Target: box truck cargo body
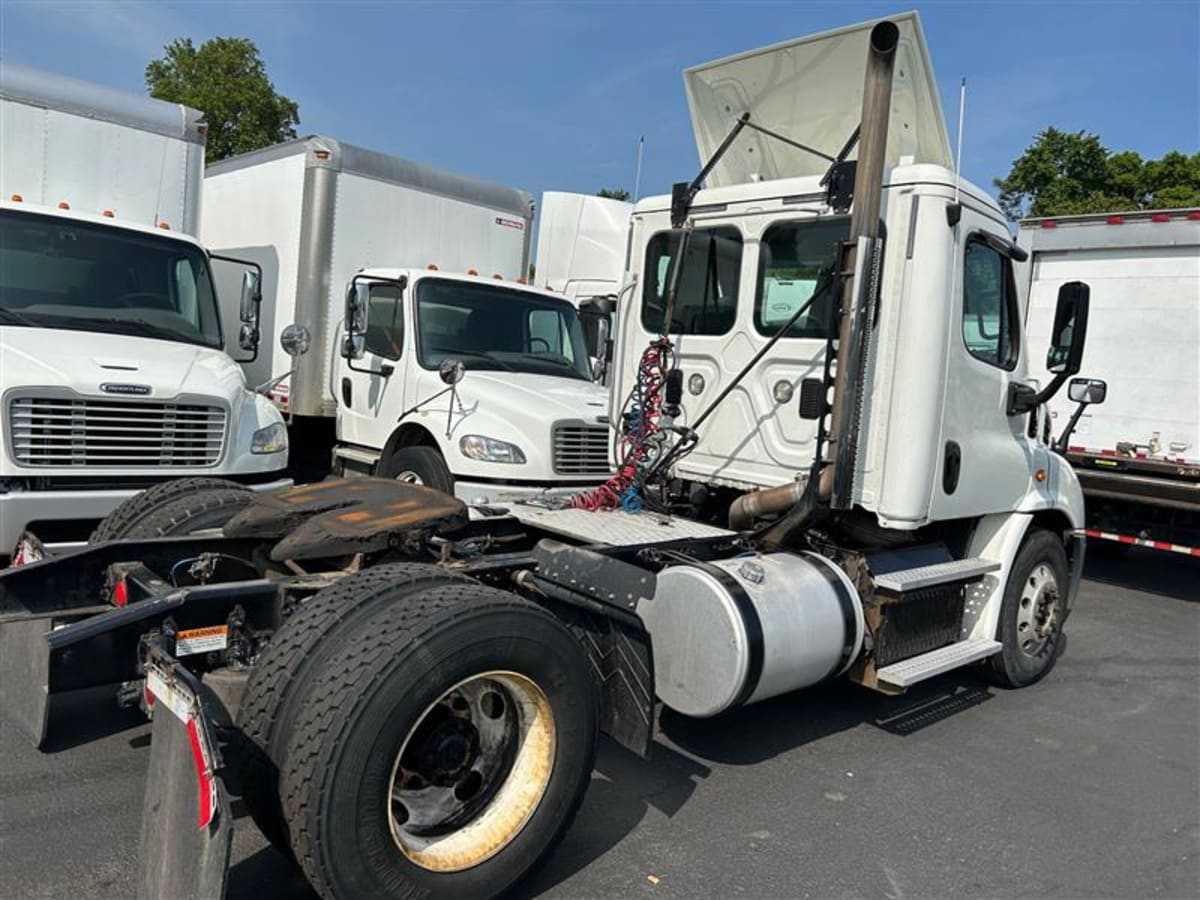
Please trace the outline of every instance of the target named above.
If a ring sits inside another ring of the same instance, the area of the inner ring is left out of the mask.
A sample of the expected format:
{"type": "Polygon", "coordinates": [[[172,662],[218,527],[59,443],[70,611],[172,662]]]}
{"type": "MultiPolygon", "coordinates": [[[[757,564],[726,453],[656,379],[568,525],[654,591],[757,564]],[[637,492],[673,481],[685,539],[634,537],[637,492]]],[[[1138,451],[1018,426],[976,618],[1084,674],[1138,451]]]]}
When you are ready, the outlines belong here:
{"type": "Polygon", "coordinates": [[[312,348],[299,360],[296,372],[278,387],[274,396],[295,417],[332,417],[336,411],[335,393],[330,383],[335,334],[342,317],[346,287],[356,271],[371,266],[427,268],[430,264],[449,272],[475,271],[486,277],[497,275],[514,280],[527,276],[533,207],[529,193],[429,167],[320,136],[310,136],[215,163],[206,169],[202,240],[215,251],[256,260],[264,269],[262,324],[265,351],[246,370],[251,384],[287,374],[293,362],[277,345],[279,332],[292,321],[307,327],[312,334],[312,348]]]}
{"type": "MultiPolygon", "coordinates": [[[[281,417],[266,398],[247,390],[242,370],[223,349],[223,333],[238,335],[238,315],[220,322],[210,256],[197,240],[205,130],[200,112],[4,62],[0,71],[0,474],[0,559],[9,557],[25,531],[53,541],[85,537],[93,524],[147,484],[184,476],[215,476],[278,486],[287,461],[287,438],[281,417]]],[[[247,269],[222,263],[240,279],[247,269]]],[[[244,320],[253,344],[253,315],[244,320]]]]}
{"type": "MultiPolygon", "coordinates": [[[[1094,537],[1200,553],[1200,210],[1165,211],[1034,219],[1022,223],[1019,242],[1029,251],[1027,323],[1032,340],[1045,338],[1052,325],[1056,292],[1065,281],[1082,280],[1092,286],[1089,337],[1081,374],[1107,382],[1105,404],[1085,408],[1065,448],[1088,496],[1089,528],[1094,537]]],[[[1049,402],[1053,431],[1059,434],[1076,406],[1062,394],[1049,402]]],[[[1051,376],[1042,368],[1037,373],[1044,383],[1051,376]]]]}
{"type": "Polygon", "coordinates": [[[5,200],[16,194],[26,202],[55,208],[61,202],[76,210],[96,214],[108,210],[123,221],[153,226],[162,225],[194,236],[198,234],[206,132],[202,113],[178,104],[168,103],[0,60],[0,129],[5,135],[0,171],[0,194],[5,200]]]}

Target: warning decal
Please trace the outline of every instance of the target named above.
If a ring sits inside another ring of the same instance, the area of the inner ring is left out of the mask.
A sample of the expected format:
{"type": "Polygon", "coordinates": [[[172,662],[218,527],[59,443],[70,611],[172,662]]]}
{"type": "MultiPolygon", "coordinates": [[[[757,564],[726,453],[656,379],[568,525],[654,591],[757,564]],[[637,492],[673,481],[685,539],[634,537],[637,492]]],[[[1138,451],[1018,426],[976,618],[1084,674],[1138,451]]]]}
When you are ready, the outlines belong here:
{"type": "Polygon", "coordinates": [[[175,656],[183,656],[222,650],[226,648],[228,641],[228,629],[226,625],[220,625],[179,631],[176,635],[175,656]]]}
{"type": "Polygon", "coordinates": [[[502,226],[512,228],[519,230],[524,230],[525,225],[524,221],[502,217],[496,217],[495,223],[502,226]]]}

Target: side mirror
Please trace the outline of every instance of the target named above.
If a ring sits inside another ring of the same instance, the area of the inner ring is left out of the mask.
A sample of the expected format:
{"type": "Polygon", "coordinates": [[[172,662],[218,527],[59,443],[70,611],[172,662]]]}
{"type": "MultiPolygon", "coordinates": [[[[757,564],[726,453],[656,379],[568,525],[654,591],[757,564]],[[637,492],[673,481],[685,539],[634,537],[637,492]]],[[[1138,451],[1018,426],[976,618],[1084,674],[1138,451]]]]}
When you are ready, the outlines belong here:
{"type": "Polygon", "coordinates": [[[451,358],[443,359],[439,366],[438,371],[439,377],[443,383],[449,386],[455,385],[461,381],[465,374],[465,368],[462,362],[451,358]]]}
{"type": "Polygon", "coordinates": [[[345,304],[345,335],[342,346],[342,357],[348,360],[362,358],[365,350],[365,338],[369,293],[369,286],[366,282],[354,281],[347,292],[345,304]]]}
{"type": "Polygon", "coordinates": [[[584,315],[609,316],[616,310],[617,296],[611,294],[586,298],[579,303],[579,314],[584,315]]]}
{"type": "Polygon", "coordinates": [[[1106,400],[1107,383],[1102,379],[1074,378],[1069,382],[1068,391],[1069,399],[1073,402],[1091,405],[1101,404],[1106,400]]]}
{"type": "Polygon", "coordinates": [[[239,318],[242,324],[239,330],[239,347],[247,351],[256,351],[260,340],[259,327],[259,311],[262,297],[260,277],[257,271],[248,268],[243,275],[239,307],[239,318]]]}
{"type": "Polygon", "coordinates": [[[311,337],[309,330],[304,326],[293,323],[286,326],[280,334],[280,343],[283,350],[294,359],[306,353],[310,347],[311,337]]]}
{"type": "Polygon", "coordinates": [[[1091,291],[1086,283],[1075,281],[1062,285],[1059,290],[1049,350],[1046,361],[1047,370],[1056,375],[1074,375],[1081,369],[1087,325],[1091,291]]]}

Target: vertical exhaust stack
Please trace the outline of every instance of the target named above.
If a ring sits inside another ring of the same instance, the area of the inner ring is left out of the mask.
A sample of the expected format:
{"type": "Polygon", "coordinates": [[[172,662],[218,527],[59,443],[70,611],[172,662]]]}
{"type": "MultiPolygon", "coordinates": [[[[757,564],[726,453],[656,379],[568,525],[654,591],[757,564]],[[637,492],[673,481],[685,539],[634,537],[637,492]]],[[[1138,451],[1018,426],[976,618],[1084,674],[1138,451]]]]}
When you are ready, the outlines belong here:
{"type": "MultiPolygon", "coordinates": [[[[858,159],[856,165],[849,237],[841,263],[841,272],[854,272],[857,261],[857,244],[860,238],[878,238],[883,175],[890,116],[894,62],[900,31],[895,23],[884,20],[875,25],[870,34],[864,85],[858,159]]],[[[853,465],[853,461],[838,452],[849,440],[850,406],[856,400],[848,395],[849,367],[845,364],[848,359],[855,310],[856,280],[852,274],[843,280],[842,310],[838,338],[838,356],[830,418],[830,441],[832,460],[820,474],[819,495],[822,500],[828,500],[833,492],[835,472],[840,455],[842,465],[853,465]]]]}

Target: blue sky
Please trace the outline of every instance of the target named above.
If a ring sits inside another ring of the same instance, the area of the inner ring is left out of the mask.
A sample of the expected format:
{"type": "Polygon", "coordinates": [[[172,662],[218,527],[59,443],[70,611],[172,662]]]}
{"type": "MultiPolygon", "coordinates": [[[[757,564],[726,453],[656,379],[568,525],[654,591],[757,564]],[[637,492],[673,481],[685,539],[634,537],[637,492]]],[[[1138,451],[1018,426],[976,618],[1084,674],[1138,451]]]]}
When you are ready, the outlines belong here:
{"type": "MultiPolygon", "coordinates": [[[[130,90],[143,91],[143,67],[173,37],[248,36],[258,44],[277,89],[300,102],[301,134],[313,132],[532,191],[553,189],[592,192],[603,186],[633,187],[637,138],[646,138],[642,194],[666,192],[673,181],[691,178],[698,166],[680,76],[683,67],[790,38],[911,8],[908,3],[560,3],[236,2],[177,3],[0,0],[0,56],[130,90]]],[[[1093,131],[1112,149],[1133,149],[1153,158],[1170,149],[1200,148],[1200,2],[1143,3],[1018,3],[950,2],[918,3],[952,137],[956,126],[958,79],[969,78],[963,174],[988,188],[1045,125],[1093,131]]]]}

